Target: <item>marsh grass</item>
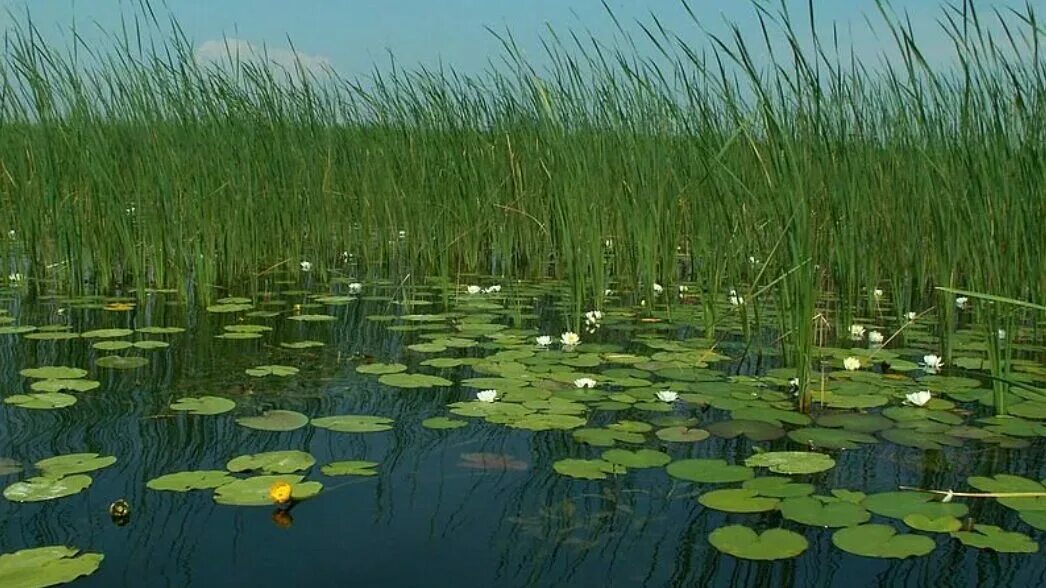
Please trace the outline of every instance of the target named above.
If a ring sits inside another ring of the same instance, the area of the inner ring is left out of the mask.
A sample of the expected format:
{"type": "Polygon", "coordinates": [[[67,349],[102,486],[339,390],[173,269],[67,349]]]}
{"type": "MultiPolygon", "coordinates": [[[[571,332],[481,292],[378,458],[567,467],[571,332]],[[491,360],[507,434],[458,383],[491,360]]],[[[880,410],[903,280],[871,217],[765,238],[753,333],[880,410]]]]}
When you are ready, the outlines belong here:
{"type": "MultiPolygon", "coordinates": [[[[288,70],[231,53],[220,65],[199,63],[176,23],[164,23],[150,10],[114,36],[111,51],[86,46],[76,38],[73,52],[46,46],[29,21],[7,36],[0,78],[0,213],[22,244],[17,254],[36,290],[106,290],[118,285],[175,287],[205,301],[226,287],[252,284],[266,271],[311,260],[320,276],[454,276],[476,272],[523,278],[560,277],[572,284],[575,315],[601,304],[608,283],[644,288],[641,296],[653,301],[652,284],[663,283],[668,304],[682,279],[699,283],[706,333],[717,325],[716,310],[732,287],[754,299],[760,284],[775,283],[765,297],[784,309],[781,342],[793,364],[809,368],[817,301],[830,298],[836,330],[842,332],[857,314],[875,312],[867,292],[884,283],[898,318],[908,309],[939,307],[945,356],[955,311],[932,288],[952,285],[1041,303],[1046,284],[1046,243],[1041,226],[1046,203],[1046,65],[1039,51],[1043,33],[1033,8],[981,15],[969,1],[940,7],[940,21],[953,43],[957,67],[936,70],[928,64],[907,21],[880,7],[880,30],[895,38],[897,59],[861,64],[840,41],[813,36],[801,17],[753,3],[765,34],[760,38],[708,35],[715,50],[701,52],[654,17],[615,43],[550,30],[545,40],[547,70],[529,64],[509,33],[501,34],[505,59],[483,75],[468,76],[449,70],[391,68],[362,80],[299,67],[288,70]],[[772,55],[770,64],[756,65],[755,52],[772,55]]],[[[745,308],[744,325],[759,324],[759,313],[745,308]]]]}

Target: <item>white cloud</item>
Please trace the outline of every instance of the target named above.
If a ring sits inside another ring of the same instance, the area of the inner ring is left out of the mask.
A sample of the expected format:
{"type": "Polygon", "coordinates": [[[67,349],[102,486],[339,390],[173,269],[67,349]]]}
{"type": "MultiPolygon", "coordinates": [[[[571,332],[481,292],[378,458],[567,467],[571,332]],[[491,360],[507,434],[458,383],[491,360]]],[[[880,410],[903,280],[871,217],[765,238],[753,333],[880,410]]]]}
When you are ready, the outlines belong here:
{"type": "Polygon", "coordinates": [[[197,61],[204,64],[219,63],[228,63],[229,59],[241,61],[267,61],[290,72],[294,72],[299,63],[307,70],[317,74],[331,69],[331,61],[325,56],[305,53],[286,47],[276,47],[265,45],[258,45],[242,39],[226,38],[222,39],[204,41],[195,48],[194,55],[197,61]]]}

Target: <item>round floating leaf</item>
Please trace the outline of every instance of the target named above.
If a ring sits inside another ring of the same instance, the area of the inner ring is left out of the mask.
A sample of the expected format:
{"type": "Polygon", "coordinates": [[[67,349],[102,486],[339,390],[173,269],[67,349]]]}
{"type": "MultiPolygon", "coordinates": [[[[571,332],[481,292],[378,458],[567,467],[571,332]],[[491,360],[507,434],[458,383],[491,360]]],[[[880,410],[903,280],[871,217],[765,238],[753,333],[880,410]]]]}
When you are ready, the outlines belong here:
{"type": "Polygon", "coordinates": [[[1005,531],[996,526],[981,524],[976,524],[972,531],[965,531],[953,532],[952,536],[965,545],[971,547],[990,550],[1002,553],[1036,553],[1039,548],[1038,543],[1028,536],[1022,533],[1005,531]]]}
{"type": "Polygon", "coordinates": [[[236,404],[234,401],[224,398],[212,396],[203,396],[199,397],[184,397],[179,399],[170,405],[171,410],[188,412],[193,415],[215,415],[227,412],[235,408],[236,404]]]}
{"type": "Polygon", "coordinates": [[[83,378],[88,374],[87,370],[72,367],[60,366],[43,366],[36,368],[27,368],[20,371],[21,375],[28,378],[39,379],[53,379],[62,380],[83,378]]]}
{"type": "Polygon", "coordinates": [[[782,516],[787,519],[806,525],[821,527],[846,527],[865,523],[870,519],[871,515],[866,509],[856,504],[842,500],[826,502],[814,497],[797,497],[784,500],[780,505],[782,516]]]}
{"type": "Polygon", "coordinates": [[[168,474],[153,479],[147,482],[146,486],[151,489],[161,491],[187,492],[192,490],[213,489],[237,480],[226,471],[208,470],[202,471],[188,471],[168,474]]]}
{"type": "Polygon", "coordinates": [[[841,429],[835,429],[812,427],[793,430],[788,433],[789,438],[798,443],[811,447],[816,447],[828,449],[855,449],[859,447],[858,443],[877,443],[878,439],[866,433],[841,429]]]}
{"type": "Polygon", "coordinates": [[[81,338],[98,338],[102,339],[126,337],[132,335],[134,331],[129,329],[124,329],[117,328],[113,329],[104,329],[88,331],[81,334],[81,338]]]}
{"type": "Polygon", "coordinates": [[[746,466],[730,465],[725,460],[711,459],[685,459],[670,463],[666,468],[667,473],[676,478],[701,483],[721,483],[740,482],[754,477],[754,471],[746,466]]]}
{"type": "Polygon", "coordinates": [[[170,347],[170,344],[164,341],[152,340],[142,340],[133,343],[133,347],[137,349],[148,350],[155,350],[170,347]]]}
{"type": "Polygon", "coordinates": [[[302,340],[304,341],[290,342],[283,342],[279,345],[284,348],[297,350],[310,348],[321,347],[325,345],[323,342],[311,340],[302,340]]]}
{"type": "Polygon", "coordinates": [[[302,322],[328,322],[336,320],[336,317],[332,315],[322,314],[304,314],[287,317],[289,318],[287,319],[302,322]]]}
{"type": "Polygon", "coordinates": [[[937,518],[932,518],[920,513],[914,513],[904,517],[903,520],[905,524],[913,529],[933,533],[953,533],[959,531],[962,527],[962,522],[957,518],[950,516],[945,516],[937,518]]]}
{"type": "Polygon", "coordinates": [[[767,452],[754,455],[746,459],[745,465],[751,467],[767,467],[771,472],[786,474],[807,474],[825,471],[835,466],[835,461],[828,455],[810,452],[767,452]]]}
{"type": "Polygon", "coordinates": [[[559,474],[575,478],[593,480],[602,479],[606,479],[608,474],[622,474],[627,471],[625,467],[599,459],[588,460],[580,459],[564,459],[558,461],[553,464],[553,469],[559,474]]]}
{"type": "Polygon", "coordinates": [[[137,332],[143,334],[175,334],[184,332],[186,329],[179,327],[171,327],[154,326],[150,327],[146,327],[137,329],[137,332]]]}
{"type": "Polygon", "coordinates": [[[603,460],[629,468],[647,468],[660,467],[670,463],[671,459],[668,455],[662,452],[648,449],[641,449],[636,451],[632,451],[621,449],[611,449],[603,452],[602,457],[603,460]]]}
{"type": "Polygon", "coordinates": [[[1007,413],[1011,415],[1030,419],[1041,420],[1046,419],[1046,402],[1042,401],[1026,401],[1007,406],[1007,413]]]}
{"type": "Polygon", "coordinates": [[[938,501],[934,494],[906,491],[893,491],[874,494],[867,496],[861,504],[876,514],[902,520],[910,514],[922,514],[930,518],[939,518],[945,516],[961,517],[967,514],[968,508],[965,504],[954,502],[945,503],[938,501]]]}
{"type": "Polygon", "coordinates": [[[419,388],[442,387],[452,386],[453,382],[440,377],[424,374],[392,373],[394,374],[386,374],[379,377],[379,382],[385,385],[400,388],[419,388]]]}
{"type": "MultiPolygon", "coordinates": [[[[976,476],[968,478],[968,483],[975,488],[984,492],[997,493],[1046,493],[1046,485],[1024,477],[1006,474],[998,474],[992,477],[982,477],[976,476]]],[[[1002,505],[1018,511],[1046,511],[1046,497],[1008,497],[995,499],[1002,505]]]]}
{"type": "Polygon", "coordinates": [[[349,415],[332,416],[312,419],[311,424],[316,427],[331,430],[336,432],[357,433],[362,433],[386,431],[392,429],[393,419],[385,417],[368,415],[349,415]]]}
{"type": "Polygon", "coordinates": [[[446,417],[432,417],[422,421],[421,425],[426,428],[438,430],[454,429],[464,427],[468,425],[468,421],[446,417]]]}
{"type": "MultiPolygon", "coordinates": [[[[850,431],[869,434],[894,427],[894,421],[880,415],[860,413],[834,413],[823,415],[817,418],[817,424],[822,427],[841,428],[850,431]]],[[[870,441],[857,441],[865,444],[870,441]]]]}
{"type": "Polygon", "coordinates": [[[753,441],[767,441],[777,439],[785,435],[785,431],[780,427],[764,421],[731,420],[712,423],[704,426],[710,433],[719,437],[730,439],[743,436],[753,441]]]}
{"type": "Polygon", "coordinates": [[[378,475],[374,468],[380,465],[376,462],[366,461],[337,461],[321,467],[322,474],[329,476],[373,476],[378,475]]]}
{"type": "Polygon", "coordinates": [[[612,447],[618,442],[637,444],[643,443],[646,440],[642,434],[623,431],[618,431],[610,429],[589,428],[585,428],[574,431],[573,435],[574,439],[580,442],[599,447],[612,447]]]}
{"type": "Polygon", "coordinates": [[[91,486],[92,478],[86,475],[78,474],[60,478],[46,477],[33,477],[23,481],[12,484],[3,490],[4,497],[14,502],[35,502],[56,499],[76,494],[91,486]]]}
{"type": "Polygon", "coordinates": [[[98,470],[109,466],[116,462],[118,458],[111,456],[102,456],[96,453],[77,453],[56,456],[38,461],[34,465],[41,471],[44,476],[56,478],[72,474],[85,473],[98,470]]]}
{"type": "Polygon", "coordinates": [[[286,377],[299,373],[299,369],[291,366],[277,365],[263,365],[252,368],[246,369],[245,373],[250,376],[257,377],[273,376],[286,377]]]}
{"type": "Polygon", "coordinates": [[[1035,511],[1031,510],[1021,510],[1019,513],[1020,519],[1030,526],[1040,530],[1046,531],[1046,510],[1035,511]]]}
{"type": "Polygon", "coordinates": [[[56,393],[43,393],[21,394],[9,396],[3,399],[5,403],[23,408],[30,409],[48,410],[68,407],[78,402],[75,396],[58,392],[56,393]]]}
{"type": "Polygon", "coordinates": [[[273,501],[269,494],[270,487],[279,482],[284,482],[292,486],[292,500],[302,500],[313,497],[321,491],[323,487],[321,483],[312,481],[303,482],[304,477],[299,475],[266,475],[236,480],[215,489],[214,497],[215,503],[239,506],[265,506],[272,505],[273,501]]]}
{"type": "Polygon", "coordinates": [[[99,553],[80,553],[79,549],[63,546],[48,546],[18,551],[0,555],[0,586],[11,588],[31,588],[51,586],[72,582],[78,578],[92,574],[99,568],[105,556],[99,553]]]}
{"type": "MultiPolygon", "coordinates": [[[[573,429],[584,426],[588,421],[584,418],[568,414],[532,413],[523,416],[517,419],[509,419],[505,422],[509,427],[534,431],[559,430],[566,430],[573,429]]],[[[487,421],[491,420],[489,416],[487,421]]]]}
{"type": "Polygon", "coordinates": [[[756,490],[740,488],[742,489],[729,489],[717,490],[703,494],[698,498],[698,502],[707,507],[726,512],[737,513],[753,513],[774,510],[778,505],[780,501],[775,498],[759,496],[756,490]]]}
{"type": "Polygon", "coordinates": [[[793,483],[789,478],[773,476],[755,478],[745,481],[742,485],[743,488],[756,491],[761,496],[776,498],[788,498],[806,496],[812,494],[815,488],[812,485],[803,483],[793,483]]]}
{"type": "Polygon", "coordinates": [[[228,303],[224,304],[219,304],[208,306],[206,310],[212,313],[231,313],[244,311],[253,309],[253,305],[246,303],[228,303]]]}
{"type": "Polygon", "coordinates": [[[38,392],[59,392],[67,390],[75,392],[87,392],[98,388],[102,385],[98,381],[82,379],[50,379],[34,381],[30,386],[31,389],[38,392]]]}
{"type": "Polygon", "coordinates": [[[305,470],[315,464],[315,459],[310,453],[294,450],[285,450],[243,455],[234,458],[226,464],[227,471],[234,472],[260,471],[268,474],[286,474],[305,470]]]}
{"type": "Polygon", "coordinates": [[[739,525],[731,525],[714,530],[709,536],[709,541],[717,550],[741,559],[756,560],[776,560],[796,557],[805,551],[809,545],[804,537],[794,532],[783,529],[771,529],[759,534],[751,528],[739,525]]]}
{"type": "Polygon", "coordinates": [[[294,411],[280,410],[265,411],[261,416],[243,417],[236,419],[237,423],[251,429],[279,432],[293,431],[305,426],[309,421],[308,417],[300,413],[294,411]]]}
{"type": "Polygon", "coordinates": [[[811,423],[810,417],[804,414],[792,411],[763,407],[743,407],[732,411],[731,416],[736,420],[763,421],[780,427],[783,422],[800,426],[805,426],[811,423]]]}
{"type": "Polygon", "coordinates": [[[698,442],[706,439],[711,435],[708,431],[696,428],[689,428],[685,426],[677,426],[660,429],[654,434],[660,439],[667,442],[698,442]]]}
{"type": "Polygon", "coordinates": [[[407,370],[407,366],[402,364],[396,363],[389,364],[381,363],[372,363],[370,364],[363,364],[356,367],[356,372],[363,374],[379,375],[399,373],[407,370]]]}
{"type": "Polygon", "coordinates": [[[867,557],[884,558],[897,558],[901,559],[929,554],[935,548],[935,541],[925,536],[909,534],[898,534],[894,528],[888,525],[876,524],[864,524],[837,530],[832,537],[833,543],[841,549],[850,553],[867,557]]]}
{"type": "Polygon", "coordinates": [[[123,370],[130,370],[139,368],[149,364],[148,358],[137,356],[105,356],[95,360],[95,365],[103,368],[123,370]]]}

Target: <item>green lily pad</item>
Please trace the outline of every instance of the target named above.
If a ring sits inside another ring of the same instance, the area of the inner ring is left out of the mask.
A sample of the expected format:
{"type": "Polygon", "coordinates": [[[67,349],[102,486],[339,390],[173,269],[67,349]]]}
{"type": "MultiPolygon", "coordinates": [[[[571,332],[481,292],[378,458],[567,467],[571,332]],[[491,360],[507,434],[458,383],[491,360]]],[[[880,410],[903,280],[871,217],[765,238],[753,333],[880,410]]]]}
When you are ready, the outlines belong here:
{"type": "Polygon", "coordinates": [[[717,437],[732,439],[739,436],[743,436],[753,441],[769,441],[785,436],[785,431],[780,427],[764,421],[736,420],[728,420],[708,424],[703,427],[717,437]]]}
{"type": "Polygon", "coordinates": [[[348,414],[311,419],[312,426],[337,432],[354,433],[362,433],[386,431],[392,429],[393,419],[385,417],[369,415],[356,415],[348,414]]]}
{"type": "Polygon", "coordinates": [[[1032,511],[1034,510],[1020,510],[1019,515],[1020,519],[1027,524],[1037,529],[1046,531],[1046,510],[1032,511]]]}
{"type": "Polygon", "coordinates": [[[654,434],[663,441],[670,442],[679,442],[683,443],[690,442],[698,442],[706,439],[711,435],[708,431],[697,428],[689,428],[684,426],[661,428],[654,434]]]}
{"type": "Polygon", "coordinates": [[[760,534],[748,527],[737,525],[732,525],[715,529],[709,536],[709,542],[719,551],[742,559],[766,561],[794,558],[803,553],[810,546],[804,537],[794,532],[783,529],[770,529],[760,534]]]}
{"type": "Polygon", "coordinates": [[[1039,420],[1046,419],[1046,402],[1042,401],[1027,401],[1016,403],[1007,407],[1007,413],[1011,415],[1030,419],[1039,420]]]}
{"type": "Polygon", "coordinates": [[[933,494],[907,491],[892,491],[869,495],[862,501],[863,506],[872,512],[880,515],[901,520],[911,514],[922,514],[932,519],[947,516],[961,518],[967,514],[968,508],[965,504],[956,502],[945,503],[938,500],[933,494]]]}
{"type": "MultiPolygon", "coordinates": [[[[968,483],[973,487],[984,492],[995,493],[1046,493],[1046,484],[1022,477],[1008,474],[998,474],[992,477],[984,477],[976,476],[968,478],[968,483]]],[[[1014,510],[1021,511],[1046,511],[1046,497],[1005,497],[996,499],[1000,504],[1014,510]]]]}
{"type": "Polygon", "coordinates": [[[281,432],[292,431],[304,427],[309,421],[308,417],[300,413],[294,411],[280,410],[265,411],[261,416],[243,417],[236,419],[237,423],[245,427],[258,430],[281,432]]]}
{"type": "Polygon", "coordinates": [[[903,520],[905,524],[913,529],[933,533],[953,533],[959,531],[962,527],[962,522],[957,518],[950,516],[946,516],[935,518],[931,518],[921,513],[914,513],[904,517],[903,520]]]}
{"type": "Polygon", "coordinates": [[[966,546],[994,551],[1002,553],[1036,553],[1039,549],[1038,543],[1024,533],[1005,531],[996,526],[981,524],[976,524],[972,531],[963,531],[953,532],[952,536],[957,539],[966,546]]]}
{"type": "Polygon", "coordinates": [[[437,430],[443,430],[460,428],[468,425],[468,421],[446,417],[432,417],[422,421],[421,425],[426,428],[437,430]]]}
{"type": "Polygon", "coordinates": [[[373,476],[378,475],[374,468],[379,465],[378,462],[364,461],[356,460],[358,461],[341,461],[333,462],[320,468],[323,474],[329,476],[373,476]]]}
{"type": "Polygon", "coordinates": [[[746,466],[730,465],[725,460],[711,459],[685,459],[670,463],[666,468],[666,472],[673,477],[689,481],[701,483],[721,483],[740,482],[754,477],[754,471],[746,466]]]}
{"type": "Polygon", "coordinates": [[[811,452],[790,452],[767,452],[754,455],[746,459],[745,465],[751,467],[767,467],[771,472],[786,474],[807,474],[825,471],[835,466],[835,461],[829,456],[824,454],[811,452]]]}
{"type": "Polygon", "coordinates": [[[379,375],[399,373],[407,370],[407,366],[402,364],[396,363],[389,364],[383,363],[371,363],[369,364],[363,364],[356,367],[355,371],[362,374],[379,375]]]}
{"type": "Polygon", "coordinates": [[[63,391],[86,392],[99,388],[102,385],[98,381],[82,379],[47,379],[34,381],[29,387],[36,392],[59,392],[63,391]]]}
{"type": "Polygon", "coordinates": [[[315,459],[310,453],[294,450],[285,450],[243,455],[234,458],[227,463],[226,469],[231,472],[238,472],[258,471],[268,474],[286,474],[306,470],[315,464],[315,459]]]}
{"type": "Polygon", "coordinates": [[[574,439],[580,442],[599,447],[611,447],[617,444],[618,442],[636,444],[640,444],[645,442],[645,438],[642,434],[630,432],[596,428],[584,428],[573,432],[574,439]]]}
{"type": "Polygon", "coordinates": [[[814,487],[809,484],[792,482],[789,478],[776,476],[768,476],[749,479],[742,484],[742,488],[754,490],[761,496],[776,498],[788,498],[806,496],[814,493],[814,487]]]}
{"type": "Polygon", "coordinates": [[[894,528],[888,525],[876,524],[864,524],[841,529],[835,532],[832,537],[833,543],[839,548],[850,553],[867,557],[904,559],[910,557],[928,555],[935,547],[935,541],[925,536],[909,534],[898,534],[894,528]]]}
{"type": "Polygon", "coordinates": [[[252,310],[253,305],[246,303],[228,303],[226,304],[217,304],[206,307],[206,311],[213,313],[231,313],[252,310]]]}
{"type": "Polygon", "coordinates": [[[149,359],[138,356],[105,356],[99,358],[95,361],[95,365],[102,368],[122,370],[131,370],[139,368],[149,364],[149,359]]]}
{"type": "Polygon", "coordinates": [[[79,379],[87,376],[88,372],[84,369],[62,366],[43,366],[36,368],[28,368],[24,369],[19,372],[24,377],[36,379],[54,379],[58,380],[79,379]]]}
{"type": "Polygon", "coordinates": [[[269,494],[270,487],[279,482],[284,482],[292,485],[292,500],[302,500],[310,498],[319,493],[323,487],[322,483],[313,481],[303,482],[304,477],[299,475],[285,475],[266,475],[236,480],[216,488],[214,494],[214,501],[220,504],[240,506],[268,506],[274,504],[269,494]]]}
{"type": "Polygon", "coordinates": [[[878,441],[875,437],[866,433],[851,430],[811,427],[790,431],[788,435],[790,439],[805,446],[829,449],[855,449],[859,447],[858,443],[877,443],[878,441]]]}
{"type": "Polygon", "coordinates": [[[33,588],[51,586],[72,582],[78,578],[91,575],[99,568],[104,557],[101,553],[80,553],[80,549],[63,546],[48,546],[23,550],[0,555],[0,586],[11,588],[33,588]]]}
{"type": "Polygon", "coordinates": [[[781,514],[785,518],[806,525],[821,527],[845,527],[857,525],[867,522],[872,517],[866,509],[856,504],[842,500],[826,502],[820,499],[812,497],[798,497],[785,499],[780,505],[781,514]]]}
{"type": "Polygon", "coordinates": [[[264,365],[244,370],[246,374],[254,377],[261,377],[272,376],[286,377],[298,374],[300,369],[291,366],[277,365],[264,365]]]}
{"type": "Polygon", "coordinates": [[[103,329],[88,331],[81,334],[81,338],[98,338],[102,339],[126,337],[132,335],[135,331],[128,329],[115,328],[113,329],[103,329]]]}
{"type": "Polygon", "coordinates": [[[554,462],[553,469],[559,474],[574,478],[591,480],[606,479],[608,474],[621,474],[626,473],[627,469],[621,465],[615,464],[599,459],[588,460],[580,459],[564,459],[554,462]]]}
{"type": "Polygon", "coordinates": [[[42,393],[20,394],[9,396],[4,399],[4,403],[28,409],[49,410],[67,407],[77,403],[77,397],[59,392],[54,393],[42,393]]]}
{"type": "Polygon", "coordinates": [[[154,334],[158,335],[167,334],[176,334],[184,332],[187,329],[180,327],[171,327],[153,326],[151,327],[145,327],[136,329],[138,333],[145,334],[154,334]]]}
{"type": "Polygon", "coordinates": [[[800,426],[805,426],[811,423],[810,417],[804,414],[793,411],[762,407],[743,407],[732,411],[731,416],[736,420],[761,421],[767,422],[777,426],[787,423],[800,426]]]}
{"type": "MultiPolygon", "coordinates": [[[[817,418],[817,423],[820,427],[839,428],[854,432],[870,434],[894,427],[894,421],[880,415],[860,413],[834,413],[823,415],[817,418]]],[[[857,441],[863,443],[867,443],[870,441],[857,441]]]]}
{"type": "Polygon", "coordinates": [[[665,453],[658,451],[646,449],[641,449],[636,451],[632,451],[621,449],[611,449],[603,452],[602,457],[603,460],[629,468],[650,468],[663,466],[671,462],[671,458],[665,453]]]}
{"type": "Polygon", "coordinates": [[[737,513],[753,513],[774,510],[778,505],[780,501],[775,498],[759,496],[756,490],[742,488],[740,489],[727,489],[717,490],[703,494],[698,498],[698,502],[707,507],[726,512],[737,513]]]}
{"type": "Polygon", "coordinates": [[[91,476],[78,474],[60,478],[56,478],[43,476],[30,478],[26,480],[12,484],[5,488],[3,492],[4,497],[13,502],[36,502],[50,500],[74,495],[88,488],[92,482],[91,476]]]}
{"type": "Polygon", "coordinates": [[[290,320],[302,322],[328,322],[336,320],[336,316],[324,314],[303,314],[287,317],[290,320]]]}
{"type": "Polygon", "coordinates": [[[280,346],[287,349],[294,349],[296,350],[321,347],[325,346],[325,343],[319,341],[309,340],[301,340],[303,341],[289,342],[281,342],[280,346]]]}
{"type": "Polygon", "coordinates": [[[72,474],[85,473],[98,470],[109,466],[116,462],[118,458],[111,456],[102,456],[96,453],[77,453],[56,456],[40,460],[34,464],[41,472],[43,476],[56,478],[72,474]]]}
{"type": "Polygon", "coordinates": [[[212,396],[204,396],[200,397],[184,397],[179,399],[170,405],[171,410],[188,412],[193,415],[215,415],[227,412],[235,408],[236,404],[234,401],[224,398],[212,396]]]}
{"type": "Polygon", "coordinates": [[[187,471],[168,474],[149,480],[145,485],[151,489],[161,491],[188,492],[193,490],[212,489],[237,480],[226,471],[222,470],[203,470],[201,471],[187,471]]]}
{"type": "Polygon", "coordinates": [[[400,388],[419,388],[446,387],[454,385],[452,381],[436,376],[421,374],[393,373],[383,375],[379,377],[379,382],[385,385],[400,388]]]}

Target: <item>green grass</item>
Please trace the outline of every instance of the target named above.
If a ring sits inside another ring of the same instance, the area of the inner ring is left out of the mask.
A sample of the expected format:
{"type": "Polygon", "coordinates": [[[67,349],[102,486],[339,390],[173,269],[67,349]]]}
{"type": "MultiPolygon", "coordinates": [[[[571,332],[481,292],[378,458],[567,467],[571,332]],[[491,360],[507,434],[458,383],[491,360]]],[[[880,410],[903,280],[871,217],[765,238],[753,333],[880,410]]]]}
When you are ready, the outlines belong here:
{"type": "MultiPolygon", "coordinates": [[[[791,314],[779,324],[794,364],[808,365],[817,302],[839,329],[876,310],[870,290],[885,287],[895,316],[938,305],[941,324],[951,323],[951,295],[934,293],[935,285],[962,288],[1041,303],[1046,284],[1046,239],[1041,225],[1046,204],[1046,65],[1038,49],[1044,34],[1032,10],[981,15],[969,3],[939,9],[960,66],[936,72],[926,64],[906,21],[883,10],[880,33],[894,36],[901,56],[889,70],[852,61],[848,48],[812,38],[798,20],[754,5],[774,39],[774,66],[757,69],[752,58],[763,38],[713,37],[714,52],[698,53],[654,18],[617,49],[597,40],[550,32],[545,42],[552,68],[540,71],[526,61],[505,34],[505,66],[476,77],[445,71],[395,69],[365,81],[300,70],[287,72],[232,57],[222,68],[199,65],[180,31],[145,12],[137,26],[169,31],[166,44],[151,45],[124,31],[111,51],[79,46],[76,54],[44,46],[29,22],[7,39],[0,77],[0,215],[16,232],[19,247],[8,254],[38,291],[105,289],[118,285],[188,288],[203,300],[252,282],[262,272],[309,259],[318,271],[415,277],[491,271],[509,277],[560,276],[573,285],[577,310],[601,305],[604,288],[639,288],[648,300],[657,281],[671,294],[683,279],[696,284],[705,301],[722,300],[735,287],[753,307],[770,298],[791,314]],[[343,251],[358,265],[345,266],[343,251]],[[1000,26],[1008,36],[987,34],[1000,26]]],[[[705,329],[715,326],[714,306],[706,301],[705,329]]]]}

